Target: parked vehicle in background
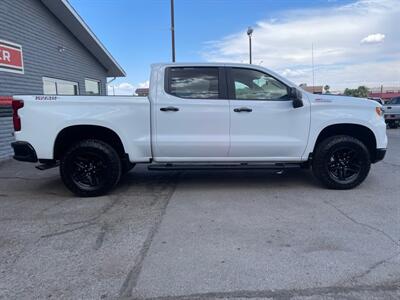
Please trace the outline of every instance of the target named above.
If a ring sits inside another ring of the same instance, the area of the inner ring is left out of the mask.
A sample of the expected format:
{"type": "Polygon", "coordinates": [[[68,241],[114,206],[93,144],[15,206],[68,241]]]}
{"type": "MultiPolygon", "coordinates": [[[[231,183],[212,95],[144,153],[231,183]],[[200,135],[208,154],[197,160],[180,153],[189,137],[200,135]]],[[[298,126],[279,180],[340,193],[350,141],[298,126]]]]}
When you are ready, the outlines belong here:
{"type": "Polygon", "coordinates": [[[45,169],[60,164],[60,171],[63,182],[74,193],[81,196],[98,196],[106,193],[117,184],[121,176],[138,163],[148,163],[150,169],[176,169],[267,168],[277,170],[299,167],[312,167],[313,173],[326,187],[336,189],[350,189],[360,184],[368,175],[371,164],[383,159],[387,144],[386,128],[381,105],[365,99],[342,96],[310,94],[274,72],[260,66],[239,64],[157,64],[152,66],[148,97],[56,96],[15,96],[13,103],[16,141],[13,145],[16,160],[42,162],[40,168],[45,169]]]}
{"type": "Polygon", "coordinates": [[[385,103],[384,108],[384,112],[385,122],[388,124],[389,128],[398,128],[400,124],[400,97],[396,97],[385,103]]]}
{"type": "Polygon", "coordinates": [[[382,105],[384,105],[384,102],[381,98],[377,97],[369,97],[368,99],[375,101],[382,105]]]}

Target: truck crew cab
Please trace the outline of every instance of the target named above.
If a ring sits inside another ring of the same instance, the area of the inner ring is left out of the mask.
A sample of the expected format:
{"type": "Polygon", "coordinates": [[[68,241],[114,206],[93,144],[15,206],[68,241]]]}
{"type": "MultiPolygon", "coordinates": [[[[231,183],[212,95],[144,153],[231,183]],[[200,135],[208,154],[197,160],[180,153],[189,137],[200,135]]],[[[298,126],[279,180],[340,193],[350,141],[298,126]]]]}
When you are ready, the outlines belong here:
{"type": "Polygon", "coordinates": [[[43,169],[60,164],[61,177],[65,185],[74,193],[80,196],[98,196],[109,192],[118,182],[121,176],[137,163],[148,163],[150,169],[247,168],[266,168],[279,169],[310,166],[314,174],[326,187],[336,189],[350,189],[360,184],[368,175],[371,164],[383,159],[387,145],[386,128],[381,105],[370,100],[341,96],[311,94],[270,70],[256,65],[207,63],[187,64],[152,64],[148,97],[58,96],[15,96],[13,101],[16,142],[12,144],[17,160],[41,163],[43,169]]]}

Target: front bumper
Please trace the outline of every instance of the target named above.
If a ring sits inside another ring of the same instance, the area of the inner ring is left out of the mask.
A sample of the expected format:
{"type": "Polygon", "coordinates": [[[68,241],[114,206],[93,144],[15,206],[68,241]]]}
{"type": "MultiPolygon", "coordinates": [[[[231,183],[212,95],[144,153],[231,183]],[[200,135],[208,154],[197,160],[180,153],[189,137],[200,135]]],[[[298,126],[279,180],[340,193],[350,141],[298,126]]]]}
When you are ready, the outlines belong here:
{"type": "Polygon", "coordinates": [[[381,148],[377,148],[375,152],[375,156],[373,160],[372,159],[372,163],[375,163],[384,159],[386,153],[386,149],[381,148]]]}
{"type": "Polygon", "coordinates": [[[15,160],[29,162],[37,162],[38,160],[36,153],[36,152],[32,146],[32,145],[27,142],[19,141],[15,142],[14,142],[10,145],[12,146],[14,151],[14,155],[13,157],[15,160]]]}
{"type": "Polygon", "coordinates": [[[400,120],[400,115],[398,114],[385,114],[384,117],[385,120],[400,120]]]}

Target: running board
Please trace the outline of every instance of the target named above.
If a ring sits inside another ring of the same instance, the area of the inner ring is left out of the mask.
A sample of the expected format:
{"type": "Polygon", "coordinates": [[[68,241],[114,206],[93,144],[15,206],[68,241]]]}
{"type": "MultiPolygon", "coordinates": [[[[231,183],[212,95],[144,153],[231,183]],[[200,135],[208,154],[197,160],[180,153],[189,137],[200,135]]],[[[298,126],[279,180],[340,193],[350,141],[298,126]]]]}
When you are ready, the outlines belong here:
{"type": "Polygon", "coordinates": [[[195,164],[185,163],[156,163],[148,166],[148,170],[156,170],[160,171],[165,170],[167,171],[172,170],[230,170],[256,169],[265,169],[269,170],[278,171],[286,169],[296,169],[301,168],[302,165],[299,163],[241,163],[233,164],[235,163],[225,164],[221,163],[215,164],[205,164],[199,163],[195,164]]]}

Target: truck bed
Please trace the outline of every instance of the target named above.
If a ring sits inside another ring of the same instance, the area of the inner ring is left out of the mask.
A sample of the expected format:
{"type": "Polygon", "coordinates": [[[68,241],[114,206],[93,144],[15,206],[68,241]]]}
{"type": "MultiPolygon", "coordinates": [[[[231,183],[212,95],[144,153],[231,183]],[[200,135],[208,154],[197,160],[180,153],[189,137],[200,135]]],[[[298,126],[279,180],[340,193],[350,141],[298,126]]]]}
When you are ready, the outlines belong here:
{"type": "Polygon", "coordinates": [[[56,139],[61,130],[73,126],[89,124],[92,126],[99,126],[106,127],[114,131],[121,139],[126,151],[133,160],[138,161],[149,161],[151,156],[150,137],[150,103],[148,97],[124,96],[59,96],[37,95],[24,95],[20,96],[14,96],[15,100],[24,100],[24,107],[18,111],[22,121],[22,126],[21,131],[15,133],[18,141],[29,141],[36,151],[39,158],[46,159],[53,159],[53,146],[56,139]],[[32,134],[34,132],[39,134],[32,134]]]}

